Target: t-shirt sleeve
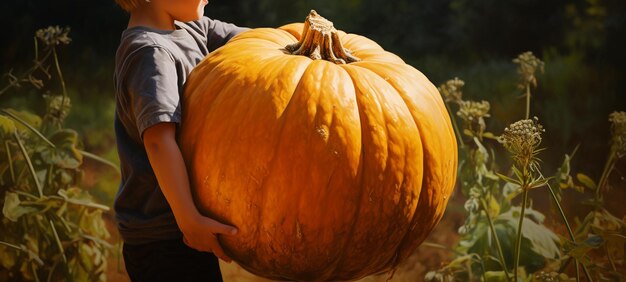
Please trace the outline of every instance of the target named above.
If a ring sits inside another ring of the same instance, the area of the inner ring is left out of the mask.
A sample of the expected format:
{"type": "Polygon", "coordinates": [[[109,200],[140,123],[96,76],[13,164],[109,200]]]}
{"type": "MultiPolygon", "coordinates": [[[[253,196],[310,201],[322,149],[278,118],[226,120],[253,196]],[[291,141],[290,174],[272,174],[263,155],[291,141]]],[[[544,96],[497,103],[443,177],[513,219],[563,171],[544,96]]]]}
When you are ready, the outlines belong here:
{"type": "Polygon", "coordinates": [[[129,109],[132,114],[130,118],[134,118],[140,138],[143,139],[143,132],[151,126],[161,122],[174,122],[179,124],[181,120],[181,109],[178,82],[178,77],[175,63],[170,53],[161,47],[155,46],[148,46],[136,51],[131,60],[125,77],[127,88],[128,98],[127,100],[129,109]]]}
{"type": "Polygon", "coordinates": [[[207,46],[210,52],[211,52],[227,43],[231,38],[240,33],[248,30],[251,28],[244,27],[240,27],[233,24],[220,21],[215,19],[211,19],[205,16],[203,16],[201,20],[202,24],[206,28],[207,40],[207,46]]]}

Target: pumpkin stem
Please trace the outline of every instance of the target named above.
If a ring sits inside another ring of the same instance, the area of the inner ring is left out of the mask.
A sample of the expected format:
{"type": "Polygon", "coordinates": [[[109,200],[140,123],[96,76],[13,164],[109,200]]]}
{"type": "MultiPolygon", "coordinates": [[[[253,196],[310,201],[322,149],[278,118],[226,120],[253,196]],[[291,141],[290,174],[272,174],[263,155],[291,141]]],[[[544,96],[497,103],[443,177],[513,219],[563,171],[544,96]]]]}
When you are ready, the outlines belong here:
{"type": "Polygon", "coordinates": [[[361,61],[360,59],[352,55],[348,50],[343,47],[337,31],[334,27],[332,22],[319,15],[315,10],[311,10],[310,14],[306,17],[302,34],[302,38],[299,42],[285,46],[285,49],[294,55],[300,55],[307,56],[314,60],[322,59],[333,62],[337,64],[343,64],[361,61]]]}

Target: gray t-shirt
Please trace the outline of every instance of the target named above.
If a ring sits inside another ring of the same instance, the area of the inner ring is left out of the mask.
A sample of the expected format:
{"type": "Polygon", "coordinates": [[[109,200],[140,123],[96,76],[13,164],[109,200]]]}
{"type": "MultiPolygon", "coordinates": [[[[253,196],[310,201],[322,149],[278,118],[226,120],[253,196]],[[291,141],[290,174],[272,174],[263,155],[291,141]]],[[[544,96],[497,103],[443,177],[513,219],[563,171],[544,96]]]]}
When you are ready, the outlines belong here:
{"type": "Polygon", "coordinates": [[[142,135],[145,129],[159,122],[174,122],[179,124],[181,120],[181,94],[187,77],[193,68],[210,52],[225,44],[230,38],[248,29],[202,16],[201,20],[185,23],[175,21],[176,30],[170,31],[158,30],[141,26],[132,27],[123,31],[116,55],[114,82],[116,100],[115,131],[122,176],[118,192],[115,199],[114,206],[118,228],[125,243],[132,244],[140,244],[154,241],[180,238],[182,235],[176,223],[171,209],[163,195],[148,159],[142,139],[142,135]]]}

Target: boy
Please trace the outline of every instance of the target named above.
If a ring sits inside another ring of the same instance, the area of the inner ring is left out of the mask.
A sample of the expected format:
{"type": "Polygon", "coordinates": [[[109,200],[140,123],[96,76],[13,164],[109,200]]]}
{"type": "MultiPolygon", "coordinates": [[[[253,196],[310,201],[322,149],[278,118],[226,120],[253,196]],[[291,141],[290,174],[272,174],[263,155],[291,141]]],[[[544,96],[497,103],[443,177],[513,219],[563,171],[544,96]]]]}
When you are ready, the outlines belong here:
{"type": "Polygon", "coordinates": [[[130,13],[128,28],[123,31],[117,52],[114,79],[116,102],[115,133],[122,174],[121,182],[114,204],[119,231],[124,241],[123,254],[127,271],[132,281],[222,281],[217,257],[227,262],[231,261],[219,245],[217,236],[234,236],[237,230],[200,214],[194,204],[190,191],[187,171],[175,138],[177,127],[181,119],[180,96],[186,79],[192,68],[210,52],[225,44],[229,39],[247,29],[202,16],[208,0],[115,0],[121,7],[130,13]]]}

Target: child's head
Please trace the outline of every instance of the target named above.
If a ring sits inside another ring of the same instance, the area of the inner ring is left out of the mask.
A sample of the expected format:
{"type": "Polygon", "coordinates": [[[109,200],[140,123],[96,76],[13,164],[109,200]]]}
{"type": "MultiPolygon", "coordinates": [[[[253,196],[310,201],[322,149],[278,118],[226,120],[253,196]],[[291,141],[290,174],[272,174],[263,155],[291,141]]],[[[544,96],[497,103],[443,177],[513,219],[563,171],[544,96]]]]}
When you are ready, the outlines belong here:
{"type": "Polygon", "coordinates": [[[172,17],[175,20],[186,22],[200,19],[204,14],[204,6],[208,4],[208,0],[114,0],[118,5],[128,12],[131,13],[139,9],[144,9],[153,10],[160,13],[166,13],[172,17]]]}

